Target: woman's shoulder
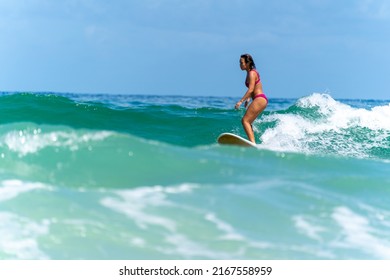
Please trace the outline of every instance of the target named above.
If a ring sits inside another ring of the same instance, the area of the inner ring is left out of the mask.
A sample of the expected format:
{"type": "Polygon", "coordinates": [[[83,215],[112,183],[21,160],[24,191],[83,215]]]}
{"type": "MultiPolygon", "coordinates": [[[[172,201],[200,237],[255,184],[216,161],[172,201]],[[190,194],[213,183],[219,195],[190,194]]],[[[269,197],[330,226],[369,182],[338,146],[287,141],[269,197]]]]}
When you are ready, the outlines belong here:
{"type": "Polygon", "coordinates": [[[255,69],[251,69],[249,72],[249,75],[252,75],[259,76],[259,71],[258,73],[257,69],[253,68],[255,69]]]}

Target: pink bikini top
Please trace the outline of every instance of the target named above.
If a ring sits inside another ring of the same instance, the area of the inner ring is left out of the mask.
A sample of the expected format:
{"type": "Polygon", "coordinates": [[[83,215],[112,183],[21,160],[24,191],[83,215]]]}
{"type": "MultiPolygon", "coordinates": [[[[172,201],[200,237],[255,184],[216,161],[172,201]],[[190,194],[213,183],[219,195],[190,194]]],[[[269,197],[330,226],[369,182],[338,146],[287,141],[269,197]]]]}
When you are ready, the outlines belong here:
{"type": "MultiPolygon", "coordinates": [[[[258,77],[258,79],[255,83],[255,85],[259,84],[260,82],[260,76],[257,70],[256,69],[253,69],[249,71],[255,71],[258,77]]],[[[246,80],[245,83],[246,87],[249,87],[249,84],[246,80]]]]}

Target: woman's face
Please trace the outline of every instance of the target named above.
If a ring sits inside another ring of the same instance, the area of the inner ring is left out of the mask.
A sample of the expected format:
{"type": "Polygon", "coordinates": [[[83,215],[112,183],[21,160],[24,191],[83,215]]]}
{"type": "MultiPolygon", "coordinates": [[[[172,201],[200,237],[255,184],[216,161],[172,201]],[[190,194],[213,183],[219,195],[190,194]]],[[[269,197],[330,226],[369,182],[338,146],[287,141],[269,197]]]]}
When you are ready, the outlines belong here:
{"type": "Polygon", "coordinates": [[[246,66],[245,59],[244,58],[240,58],[240,66],[241,70],[246,70],[246,66]]]}

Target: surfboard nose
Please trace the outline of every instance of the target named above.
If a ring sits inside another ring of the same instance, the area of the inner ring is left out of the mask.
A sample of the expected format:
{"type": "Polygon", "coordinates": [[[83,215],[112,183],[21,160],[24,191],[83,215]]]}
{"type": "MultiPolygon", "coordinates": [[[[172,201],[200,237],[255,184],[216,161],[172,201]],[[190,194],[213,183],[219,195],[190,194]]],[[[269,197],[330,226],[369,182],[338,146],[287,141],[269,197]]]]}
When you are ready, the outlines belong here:
{"type": "Polygon", "coordinates": [[[232,133],[223,133],[217,138],[217,142],[220,144],[227,145],[234,145],[246,147],[256,147],[256,144],[253,143],[245,139],[240,136],[236,135],[232,133]]]}

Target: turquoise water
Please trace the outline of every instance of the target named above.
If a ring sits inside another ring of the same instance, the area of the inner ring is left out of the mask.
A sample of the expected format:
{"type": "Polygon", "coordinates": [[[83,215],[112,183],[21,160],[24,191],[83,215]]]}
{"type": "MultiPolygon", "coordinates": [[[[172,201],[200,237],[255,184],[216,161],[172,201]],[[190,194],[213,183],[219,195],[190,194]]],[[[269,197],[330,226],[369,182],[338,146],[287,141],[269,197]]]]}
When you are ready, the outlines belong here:
{"type": "Polygon", "coordinates": [[[328,94],[315,94],[297,99],[271,99],[268,108],[254,124],[259,149],[216,145],[216,137],[223,132],[231,132],[245,136],[239,121],[245,110],[233,110],[236,98],[217,97],[129,96],[41,93],[1,93],[0,101],[0,259],[390,259],[390,100],[335,100],[328,94]]]}

